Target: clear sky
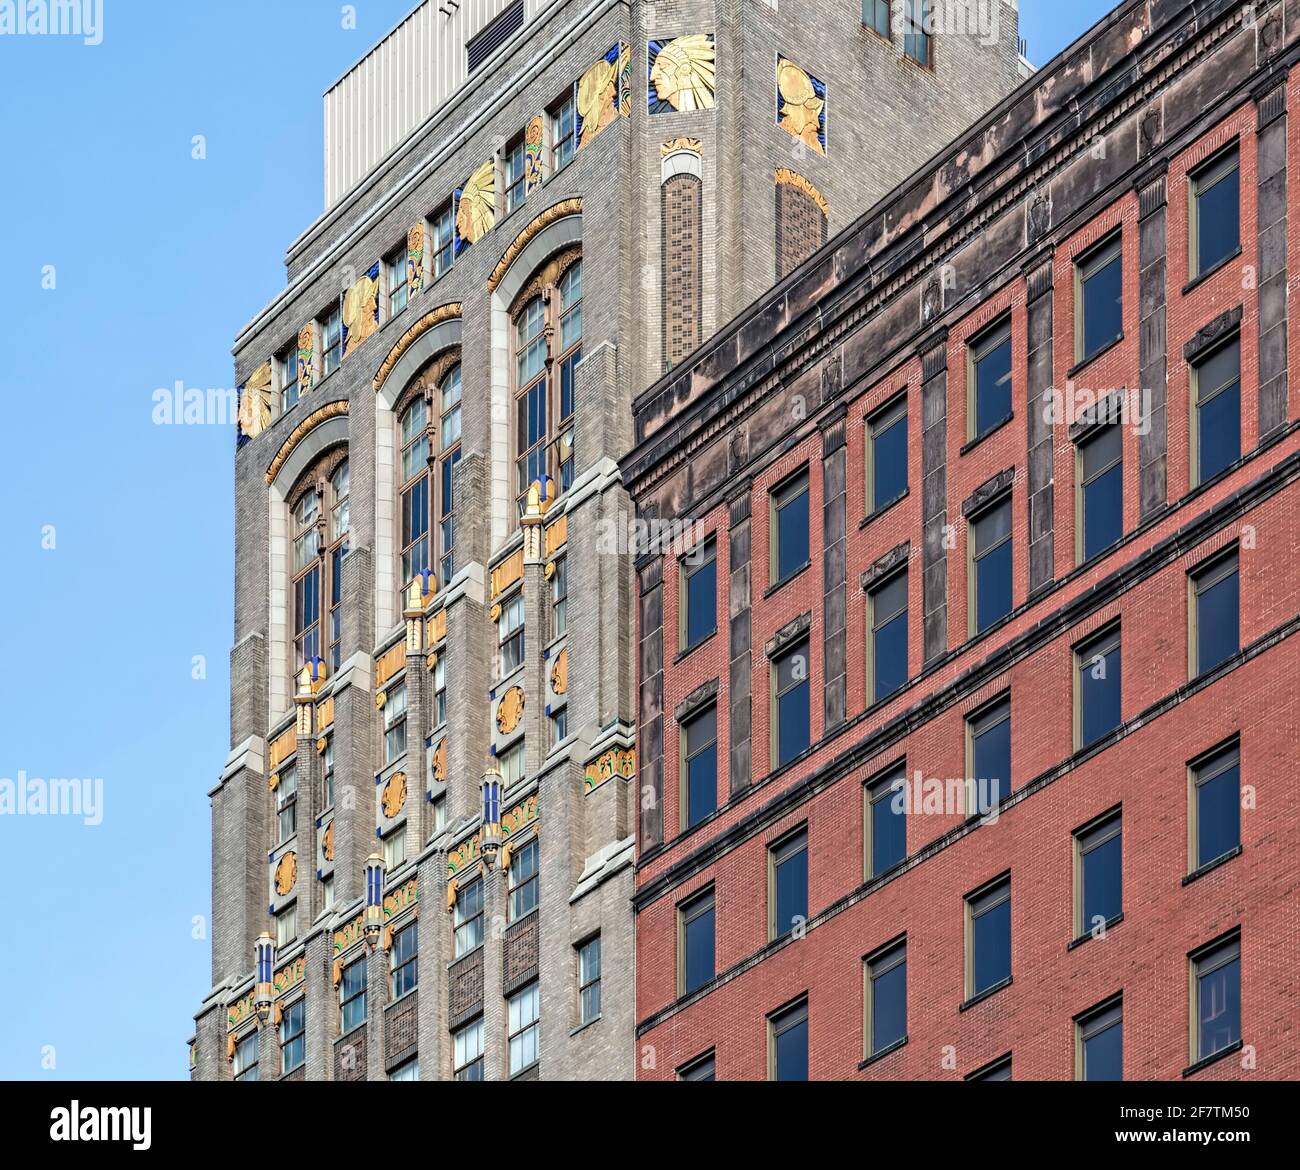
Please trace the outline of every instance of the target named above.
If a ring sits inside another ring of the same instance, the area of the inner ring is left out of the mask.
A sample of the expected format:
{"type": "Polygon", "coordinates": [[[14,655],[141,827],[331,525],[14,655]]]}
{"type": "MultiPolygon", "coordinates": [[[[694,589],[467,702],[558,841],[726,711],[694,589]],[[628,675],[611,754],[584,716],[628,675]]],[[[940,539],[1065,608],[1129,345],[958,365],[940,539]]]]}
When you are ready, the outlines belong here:
{"type": "MultiPolygon", "coordinates": [[[[0,927],[9,932],[0,969],[0,1001],[9,1008],[0,1049],[0,1079],[185,1077],[192,1015],[209,986],[210,828],[207,798],[228,753],[228,663],[232,617],[233,426],[153,424],[154,392],[162,387],[226,388],[232,380],[230,350],[237,331],[284,286],[284,251],[322,207],[321,93],[415,4],[409,0],[104,0],[103,43],[94,47],[66,37],[0,37],[0,357],[4,441],[0,459],[0,780],[67,778],[102,782],[102,800],[82,816],[0,815],[0,927]],[[356,8],[356,29],[344,28],[344,7],[356,8]]],[[[1107,0],[1021,0],[1022,28],[1035,63],[1045,62],[1109,10],[1107,0]]]]}

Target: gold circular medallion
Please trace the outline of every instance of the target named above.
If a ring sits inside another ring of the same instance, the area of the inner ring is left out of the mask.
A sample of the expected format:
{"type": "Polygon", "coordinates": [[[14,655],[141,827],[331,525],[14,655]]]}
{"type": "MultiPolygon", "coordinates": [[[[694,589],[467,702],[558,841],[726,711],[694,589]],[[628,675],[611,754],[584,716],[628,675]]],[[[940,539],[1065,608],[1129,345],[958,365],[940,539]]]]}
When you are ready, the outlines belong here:
{"type": "Polygon", "coordinates": [[[275,886],[277,894],[282,897],[290,893],[296,884],[297,870],[296,853],[291,851],[283,855],[276,867],[275,876],[275,886]]]}
{"type": "Polygon", "coordinates": [[[505,735],[511,734],[519,725],[524,711],[525,703],[524,691],[518,686],[514,686],[507,691],[500,701],[497,710],[497,725],[500,732],[505,735]]]}
{"type": "Polygon", "coordinates": [[[399,814],[404,806],[407,795],[407,781],[404,773],[397,772],[386,782],[383,793],[382,804],[385,817],[392,818],[399,814]]]}

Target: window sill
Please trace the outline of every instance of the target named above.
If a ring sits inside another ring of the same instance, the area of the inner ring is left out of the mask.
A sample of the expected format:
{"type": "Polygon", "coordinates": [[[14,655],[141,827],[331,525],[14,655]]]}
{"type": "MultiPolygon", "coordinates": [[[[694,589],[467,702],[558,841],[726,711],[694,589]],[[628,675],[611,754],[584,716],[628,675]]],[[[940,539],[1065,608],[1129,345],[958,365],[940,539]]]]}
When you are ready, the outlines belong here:
{"type": "Polygon", "coordinates": [[[515,1080],[527,1078],[529,1074],[534,1072],[539,1069],[540,1061],[535,1061],[517,1072],[509,1076],[509,1080],[515,1080]]]}
{"type": "Polygon", "coordinates": [[[572,1029],[569,1034],[571,1038],[576,1036],[597,1024],[601,1022],[602,1016],[598,1014],[590,1020],[583,1023],[572,1029]]]}
{"type": "Polygon", "coordinates": [[[1067,371],[1067,379],[1073,379],[1090,365],[1115,348],[1123,342],[1125,336],[1122,330],[1117,336],[1104,344],[1091,354],[1084,357],[1075,364],[1072,368],[1067,371]]]}
{"type": "Polygon", "coordinates": [[[1009,977],[968,999],[959,1006],[959,1012],[964,1012],[995,995],[1012,984],[1012,977],[1009,977]]]}
{"type": "Polygon", "coordinates": [[[991,426],[987,430],[971,439],[959,449],[959,457],[963,457],[969,453],[986,440],[1003,429],[1015,419],[1014,410],[991,426]]]}
{"type": "Polygon", "coordinates": [[[813,566],[810,559],[768,588],[763,597],[763,601],[768,599],[804,574],[813,566]]]}
{"type": "MultiPolygon", "coordinates": [[[[1067,948],[1067,952],[1072,951],[1076,949],[1094,938],[1093,934],[1090,932],[1077,937],[1068,944],[1067,948]]],[[[1124,921],[1124,913],[1122,912],[1114,916],[1103,924],[1103,930],[1108,931],[1119,924],[1124,921]]]]}
{"type": "Polygon", "coordinates": [[[910,486],[898,496],[865,516],[859,523],[859,531],[861,531],[905,500],[910,496],[910,486]]]}
{"type": "Polygon", "coordinates": [[[1243,247],[1239,244],[1235,251],[1227,255],[1191,279],[1181,290],[1181,295],[1185,296],[1230,264],[1241,257],[1243,253],[1243,247]]]}
{"type": "Polygon", "coordinates": [[[862,1071],[904,1047],[908,1042],[909,1037],[905,1036],[869,1056],[859,1063],[857,1071],[862,1071]]]}
{"type": "Polygon", "coordinates": [[[1181,884],[1184,888],[1199,879],[1233,860],[1242,854],[1243,848],[1240,844],[1231,850],[1217,858],[1199,867],[1182,878],[1181,884]]]}
{"type": "Polygon", "coordinates": [[[716,637],[718,632],[716,626],[713,631],[690,646],[680,651],[673,660],[673,665],[678,665],[702,647],[706,645],[716,637]]]}
{"type": "Polygon", "coordinates": [[[1197,1061],[1183,1070],[1182,1077],[1186,1078],[1192,1076],[1213,1064],[1243,1049],[1244,1043],[1241,1039],[1210,1056],[1197,1061]]]}

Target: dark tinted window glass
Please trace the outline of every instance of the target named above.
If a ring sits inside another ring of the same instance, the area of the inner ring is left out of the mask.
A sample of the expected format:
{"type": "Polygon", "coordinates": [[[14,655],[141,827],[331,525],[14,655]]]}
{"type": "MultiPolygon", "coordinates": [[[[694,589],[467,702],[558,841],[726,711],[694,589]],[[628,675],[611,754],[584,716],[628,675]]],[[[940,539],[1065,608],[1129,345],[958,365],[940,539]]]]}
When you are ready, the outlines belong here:
{"type": "Polygon", "coordinates": [[[683,907],[682,912],[684,993],[688,994],[712,979],[715,972],[714,946],[715,926],[714,897],[711,892],[683,907]]]}
{"type": "Polygon", "coordinates": [[[905,402],[890,409],[870,423],[872,480],[871,485],[871,511],[877,511],[901,497],[907,490],[907,415],[905,402]]]}
{"type": "Polygon", "coordinates": [[[1121,431],[1114,425],[1105,427],[1081,446],[1083,550],[1084,560],[1089,559],[1118,541],[1123,536],[1123,480],[1121,431]]]}
{"type": "Polygon", "coordinates": [[[1238,750],[1234,748],[1218,754],[1197,767],[1194,772],[1194,789],[1196,804],[1196,866],[1204,866],[1233,851],[1240,845],[1240,775],[1238,750]]]}
{"type": "Polygon", "coordinates": [[[1086,934],[1110,922],[1120,914],[1122,907],[1122,833],[1120,817],[1116,816],[1078,835],[1078,842],[1081,871],[1080,889],[1081,895],[1080,918],[1081,933],[1086,934]]]}
{"type": "Polygon", "coordinates": [[[1197,1059],[1205,1059],[1241,1040],[1240,1009],[1240,943],[1235,940],[1215,948],[1196,960],[1197,1005],[1197,1059]]]}
{"type": "Polygon", "coordinates": [[[1122,1081],[1122,1011],[1118,1005],[1080,1022],[1080,1032],[1082,1063],[1082,1079],[1089,1081],[1122,1081]]]}
{"type": "Polygon", "coordinates": [[[1236,461],[1241,453],[1240,360],[1240,343],[1234,340],[1195,365],[1197,448],[1197,483],[1205,482],[1236,461]]]}
{"type": "Polygon", "coordinates": [[[716,708],[710,708],[683,725],[686,780],[686,827],[693,826],[715,811],[717,800],[716,708]]]}
{"type": "Polygon", "coordinates": [[[779,1081],[806,1081],[808,1077],[808,1036],[806,1003],[780,1013],[772,1019],[774,1053],[775,1079],[779,1081]]]}
{"type": "Polygon", "coordinates": [[[705,1081],[710,1082],[715,1081],[715,1057],[711,1054],[696,1061],[679,1072],[680,1080],[687,1081],[705,1081]]]}
{"type": "Polygon", "coordinates": [[[780,767],[806,750],[810,744],[809,672],[808,647],[805,642],[775,662],[776,688],[776,741],[775,766],[780,767]]]}
{"type": "Polygon", "coordinates": [[[685,622],[685,648],[693,647],[716,631],[716,598],[717,582],[716,549],[712,542],[683,563],[685,622]]]}
{"type": "Polygon", "coordinates": [[[908,578],[905,572],[871,592],[873,693],[872,700],[878,702],[902,688],[908,678],[908,621],[907,600],[908,578]]]}
{"type": "Polygon", "coordinates": [[[907,1036],[906,1006],[906,944],[899,944],[870,962],[871,1026],[870,1050],[874,1055],[907,1036]]]}
{"type": "Polygon", "coordinates": [[[976,633],[983,631],[1008,614],[1012,607],[1011,500],[1006,499],[980,515],[972,522],[975,568],[976,633]]]}
{"type": "Polygon", "coordinates": [[[972,777],[988,795],[991,807],[994,799],[1000,799],[1011,791],[1011,709],[1009,700],[1004,700],[975,717],[971,722],[972,760],[972,777]]]}
{"type": "Polygon", "coordinates": [[[1121,665],[1119,631],[1115,630],[1079,648],[1078,655],[1080,717],[1080,747],[1086,747],[1119,726],[1121,719],[1121,665]]]}
{"type": "Polygon", "coordinates": [[[972,995],[977,995],[1007,980],[1011,974],[1011,912],[1009,880],[1004,880],[994,887],[970,900],[972,960],[972,995]]]}
{"type": "Polygon", "coordinates": [[[1240,245],[1240,176],[1237,151],[1228,155],[1207,166],[1193,178],[1195,232],[1193,242],[1194,255],[1193,275],[1207,271],[1237,251],[1240,245]]]}
{"type": "Polygon", "coordinates": [[[805,473],[774,494],[775,532],[774,580],[778,582],[784,580],[809,562],[809,518],[808,481],[805,473]]]}
{"type": "Polygon", "coordinates": [[[1082,345],[1081,360],[1090,357],[1117,339],[1122,333],[1122,265],[1120,241],[1116,240],[1080,266],[1080,282],[1083,302],[1082,345]]]}
{"type": "Polygon", "coordinates": [[[972,345],[972,355],[975,407],[975,437],[980,437],[1011,415],[1012,351],[1010,323],[1007,322],[985,337],[978,340],[972,345]]]}
{"type": "Polygon", "coordinates": [[[902,787],[906,782],[905,774],[901,773],[876,783],[869,792],[870,840],[870,876],[875,877],[886,872],[906,858],[906,816],[902,787]]]}
{"type": "Polygon", "coordinates": [[[1196,643],[1195,674],[1199,675],[1211,670],[1239,651],[1239,578],[1237,570],[1237,556],[1233,556],[1197,574],[1194,580],[1196,643]]]}
{"type": "Polygon", "coordinates": [[[773,882],[775,902],[774,920],[775,934],[779,936],[789,932],[802,922],[806,922],[808,915],[808,857],[806,832],[802,832],[773,850],[773,882]]]}

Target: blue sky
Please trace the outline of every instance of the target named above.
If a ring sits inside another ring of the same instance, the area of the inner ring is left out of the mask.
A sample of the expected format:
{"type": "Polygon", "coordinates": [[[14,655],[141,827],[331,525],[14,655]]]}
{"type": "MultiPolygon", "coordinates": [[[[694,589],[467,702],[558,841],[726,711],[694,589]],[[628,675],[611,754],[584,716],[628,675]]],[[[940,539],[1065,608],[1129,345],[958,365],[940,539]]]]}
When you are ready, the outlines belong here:
{"type": "MultiPolygon", "coordinates": [[[[0,921],[11,933],[0,970],[0,1001],[11,1007],[0,1052],[0,1079],[184,1077],[193,1012],[209,987],[210,829],[207,798],[228,750],[228,653],[231,639],[233,430],[227,426],[154,426],[153,395],[161,387],[224,388],[232,381],[230,348],[238,329],[284,286],[284,249],[322,209],[321,94],[328,85],[411,8],[415,0],[356,0],[356,30],[343,28],[343,5],[327,0],[106,0],[101,46],[55,37],[0,37],[0,151],[10,180],[0,186],[0,387],[5,409],[0,512],[0,777],[102,779],[102,824],[70,816],[0,816],[0,921]],[[206,158],[194,159],[194,137],[203,135],[206,158]]],[[[1021,0],[1022,26],[1034,62],[1043,63],[1112,7],[1104,1],[1021,0]]]]}

